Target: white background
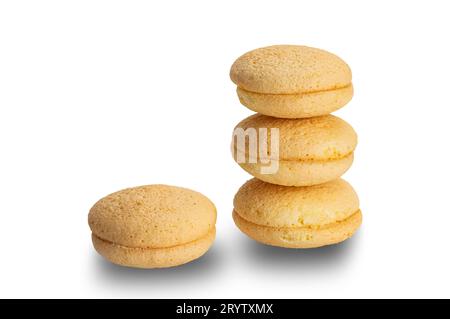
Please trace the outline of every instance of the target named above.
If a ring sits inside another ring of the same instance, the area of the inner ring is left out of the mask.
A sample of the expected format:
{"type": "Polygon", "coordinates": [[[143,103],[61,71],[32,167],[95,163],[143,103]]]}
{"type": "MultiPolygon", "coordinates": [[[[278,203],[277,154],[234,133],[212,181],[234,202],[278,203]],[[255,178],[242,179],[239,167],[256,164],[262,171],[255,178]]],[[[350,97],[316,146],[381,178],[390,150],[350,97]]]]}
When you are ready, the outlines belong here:
{"type": "Polygon", "coordinates": [[[116,297],[171,298],[220,297],[278,298],[327,297],[450,297],[450,284],[449,135],[450,18],[446,1],[229,1],[1,1],[0,9],[0,297],[116,297]],[[364,218],[363,226],[354,238],[341,245],[308,251],[271,248],[254,243],[238,231],[231,220],[232,198],[239,187],[250,177],[233,162],[229,152],[230,137],[234,124],[253,113],[240,105],[227,72],[235,58],[249,50],[272,44],[305,44],[335,52],[350,64],[354,75],[355,97],[347,106],[336,113],[353,125],[360,138],[353,167],[345,176],[359,194],[364,218]],[[218,236],[212,249],[201,259],[179,268],[160,270],[134,270],[111,265],[95,253],[90,241],[87,213],[95,201],[107,194],[126,187],[153,183],[175,184],[198,190],[212,199],[218,208],[218,236]]]}

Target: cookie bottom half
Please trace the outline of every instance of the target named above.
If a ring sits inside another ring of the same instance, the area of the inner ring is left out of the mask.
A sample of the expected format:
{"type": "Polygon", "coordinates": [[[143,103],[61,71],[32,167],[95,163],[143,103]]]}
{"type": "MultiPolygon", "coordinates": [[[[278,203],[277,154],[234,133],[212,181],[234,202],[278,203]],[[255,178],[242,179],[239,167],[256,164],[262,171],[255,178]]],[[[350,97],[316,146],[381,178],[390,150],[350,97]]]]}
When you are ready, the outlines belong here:
{"type": "Polygon", "coordinates": [[[235,211],[233,211],[233,218],[235,223],[241,231],[251,238],[257,241],[268,245],[289,248],[314,248],[339,243],[349,238],[354,234],[361,224],[362,220],[362,215],[360,209],[346,219],[330,224],[317,227],[272,227],[259,225],[248,221],[243,218],[235,211]]]}
{"type": "Polygon", "coordinates": [[[324,183],[338,178],[344,174],[349,169],[353,162],[353,151],[351,154],[339,159],[324,161],[293,161],[278,160],[278,167],[277,172],[263,173],[263,168],[266,168],[271,165],[274,166],[275,162],[267,164],[255,163],[239,163],[240,166],[251,175],[263,181],[268,183],[286,186],[309,186],[324,183]]]}
{"type": "Polygon", "coordinates": [[[266,115],[281,118],[305,118],[323,115],[331,113],[339,109],[348,103],[353,98],[353,87],[351,84],[342,88],[299,94],[265,94],[248,91],[238,87],[237,92],[241,104],[254,111],[266,115]]]}
{"type": "Polygon", "coordinates": [[[216,232],[214,227],[206,236],[188,243],[171,247],[161,248],[136,248],[123,246],[101,239],[92,233],[92,239],[94,247],[98,253],[111,262],[119,265],[138,268],[161,268],[177,266],[187,263],[200,257],[208,251],[214,241],[216,232]]]}

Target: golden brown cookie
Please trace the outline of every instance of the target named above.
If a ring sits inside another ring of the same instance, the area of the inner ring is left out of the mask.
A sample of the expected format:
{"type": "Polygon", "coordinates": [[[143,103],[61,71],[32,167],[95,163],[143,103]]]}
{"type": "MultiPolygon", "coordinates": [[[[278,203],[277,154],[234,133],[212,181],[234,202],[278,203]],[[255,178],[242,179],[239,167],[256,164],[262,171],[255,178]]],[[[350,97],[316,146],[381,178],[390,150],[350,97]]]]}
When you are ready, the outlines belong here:
{"type": "Polygon", "coordinates": [[[186,263],[202,256],[213,243],[215,236],[216,208],[212,202],[200,193],[184,188],[165,185],[149,185],[120,190],[101,199],[91,208],[88,219],[92,234],[92,238],[95,249],[108,260],[119,265],[142,268],[156,268],[176,266],[186,263]]]}
{"type": "Polygon", "coordinates": [[[305,186],[323,183],[338,178],[351,166],[353,159],[353,152],[357,144],[357,135],[351,126],[343,120],[333,115],[302,119],[282,119],[256,114],[241,121],[235,128],[233,139],[234,158],[243,169],[259,179],[271,183],[288,186],[305,186]],[[255,154],[249,147],[252,140],[258,144],[264,136],[268,136],[266,144],[268,152],[262,158],[259,151],[255,154]],[[279,136],[278,140],[279,148],[278,154],[270,151],[276,139],[272,137],[274,129],[278,129],[279,136]],[[269,172],[264,172],[263,168],[270,166],[278,168],[269,172]],[[247,138],[245,142],[235,136],[245,134],[247,138]],[[260,134],[260,128],[267,129],[266,134],[260,134]],[[257,136],[252,139],[248,136],[257,136]],[[265,158],[267,163],[261,160],[265,158]]]}
{"type": "Polygon", "coordinates": [[[319,185],[304,187],[290,187],[271,184],[263,182],[257,179],[251,179],[242,186],[234,197],[234,204],[233,219],[240,230],[255,240],[269,245],[292,248],[311,248],[338,243],[352,236],[361,224],[362,218],[357,195],[351,186],[346,181],[339,179],[319,185]]]}
{"type": "Polygon", "coordinates": [[[230,72],[231,79],[237,86],[237,93],[242,104],[252,110],[265,115],[283,118],[303,118],[328,114],[342,107],[350,101],[353,95],[352,74],[348,65],[342,59],[331,53],[323,50],[305,46],[291,45],[277,45],[261,48],[248,52],[237,59],[232,66],[230,72]]]}

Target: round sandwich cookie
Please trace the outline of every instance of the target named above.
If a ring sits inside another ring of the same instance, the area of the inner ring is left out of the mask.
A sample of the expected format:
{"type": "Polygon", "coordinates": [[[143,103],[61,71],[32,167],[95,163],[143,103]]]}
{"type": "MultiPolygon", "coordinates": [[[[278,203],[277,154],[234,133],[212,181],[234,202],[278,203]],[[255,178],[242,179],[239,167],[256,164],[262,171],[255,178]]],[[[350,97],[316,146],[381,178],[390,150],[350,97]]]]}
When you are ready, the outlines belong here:
{"type": "Polygon", "coordinates": [[[120,265],[139,268],[159,268],[177,266],[201,257],[211,246],[215,238],[216,209],[213,203],[202,194],[185,188],[165,185],[147,185],[122,190],[109,195],[101,199],[91,208],[88,218],[89,225],[92,231],[92,241],[97,252],[111,262],[120,265]]]}
{"type": "Polygon", "coordinates": [[[251,179],[244,184],[235,195],[233,217],[235,223],[241,231],[256,241],[269,245],[290,248],[312,248],[339,243],[352,236],[361,224],[362,218],[357,195],[351,186],[341,178],[319,185],[304,187],[290,187],[271,184],[263,182],[257,179],[251,179]]]}
{"type": "Polygon", "coordinates": [[[353,95],[352,74],[348,65],[339,57],[329,52],[311,47],[295,45],[276,45],[260,48],[246,53],[237,59],[232,66],[230,72],[231,79],[237,86],[237,93],[242,104],[252,110],[265,115],[283,118],[304,118],[328,114],[342,107],[350,101],[353,95]]]}
{"type": "Polygon", "coordinates": [[[234,155],[234,159],[242,168],[255,177],[265,182],[287,186],[308,186],[323,183],[338,178],[348,170],[353,161],[353,153],[357,144],[357,135],[351,126],[343,120],[333,115],[327,115],[318,117],[301,119],[283,119],[266,116],[259,114],[255,114],[240,122],[235,128],[233,134],[232,148],[234,155]]]}

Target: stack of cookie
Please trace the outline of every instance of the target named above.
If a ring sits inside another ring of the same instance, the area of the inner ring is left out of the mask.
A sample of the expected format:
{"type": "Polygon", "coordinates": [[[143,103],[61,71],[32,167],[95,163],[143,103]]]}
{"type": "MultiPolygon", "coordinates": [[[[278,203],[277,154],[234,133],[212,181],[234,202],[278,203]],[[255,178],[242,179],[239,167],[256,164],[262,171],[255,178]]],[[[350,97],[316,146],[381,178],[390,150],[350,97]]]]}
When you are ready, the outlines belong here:
{"type": "Polygon", "coordinates": [[[238,58],[232,66],[230,74],[232,80],[237,86],[237,93],[242,104],[257,113],[243,120],[236,126],[233,136],[233,157],[242,168],[255,177],[243,185],[234,198],[233,218],[240,230],[255,240],[270,245],[294,248],[310,248],[338,243],[352,236],[361,224],[362,217],[357,196],[350,184],[340,178],[351,166],[358,137],[351,126],[342,119],[329,114],[347,104],[353,96],[350,68],[342,59],[326,51],[305,46],[279,45],[253,50],[238,58]]]}

